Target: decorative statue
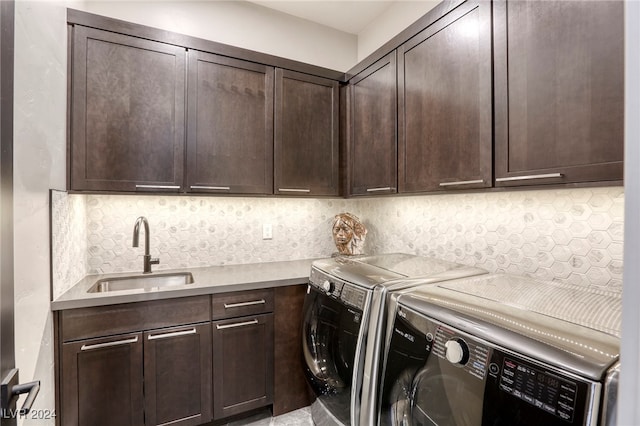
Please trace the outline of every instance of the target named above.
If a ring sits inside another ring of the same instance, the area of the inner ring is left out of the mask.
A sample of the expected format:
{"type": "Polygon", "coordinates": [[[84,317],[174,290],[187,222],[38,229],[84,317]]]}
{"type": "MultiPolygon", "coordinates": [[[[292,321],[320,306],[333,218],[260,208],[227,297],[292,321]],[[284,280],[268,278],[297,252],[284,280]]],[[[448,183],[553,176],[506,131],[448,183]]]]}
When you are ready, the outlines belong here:
{"type": "Polygon", "coordinates": [[[362,250],[367,232],[365,227],[355,215],[348,213],[341,213],[335,216],[332,231],[334,241],[340,255],[357,255],[362,254],[362,250]]]}

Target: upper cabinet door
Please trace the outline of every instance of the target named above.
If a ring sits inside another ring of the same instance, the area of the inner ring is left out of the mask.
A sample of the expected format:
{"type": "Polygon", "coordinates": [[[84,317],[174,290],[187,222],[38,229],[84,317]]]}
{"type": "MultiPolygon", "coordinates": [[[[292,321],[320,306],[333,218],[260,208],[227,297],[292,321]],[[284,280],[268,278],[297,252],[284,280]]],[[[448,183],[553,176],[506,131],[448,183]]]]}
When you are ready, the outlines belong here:
{"type": "Polygon", "coordinates": [[[275,193],[285,195],[339,195],[339,89],[337,81],[322,78],[281,69],[276,69],[275,118],[275,193]]]}
{"type": "Polygon", "coordinates": [[[618,1],[499,1],[494,4],[495,58],[495,100],[496,186],[553,184],[575,182],[621,180],[623,176],[624,64],[624,2],[618,1]]]}
{"type": "Polygon", "coordinates": [[[183,178],[184,144],[185,49],[170,45],[76,25],[73,30],[70,162],[70,190],[150,191],[180,191],[183,178]]]}
{"type": "Polygon", "coordinates": [[[187,190],[193,192],[263,194],[273,194],[273,116],[274,68],[263,65],[196,51],[189,51],[188,90],[187,167],[187,190]]]}
{"type": "Polygon", "coordinates": [[[492,142],[491,3],[487,1],[469,1],[461,5],[400,47],[398,51],[398,77],[399,117],[398,121],[399,177],[399,190],[404,193],[450,189],[462,189],[492,186],[492,142]]]}
{"type": "Polygon", "coordinates": [[[397,93],[396,52],[394,51],[359,74],[350,81],[351,104],[349,117],[350,135],[349,163],[350,175],[350,195],[373,195],[397,192],[397,93]]]}

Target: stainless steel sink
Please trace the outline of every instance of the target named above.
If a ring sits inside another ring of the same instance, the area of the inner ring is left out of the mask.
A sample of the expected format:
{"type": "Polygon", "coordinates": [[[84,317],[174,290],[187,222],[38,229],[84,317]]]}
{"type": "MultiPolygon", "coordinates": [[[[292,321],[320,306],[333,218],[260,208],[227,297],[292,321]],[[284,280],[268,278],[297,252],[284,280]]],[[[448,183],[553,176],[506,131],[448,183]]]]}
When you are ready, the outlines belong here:
{"type": "Polygon", "coordinates": [[[168,287],[189,285],[194,282],[192,274],[188,272],[183,273],[172,273],[160,274],[142,275],[108,278],[99,280],[87,291],[90,293],[97,293],[126,290],[143,290],[148,291],[168,287]]]}

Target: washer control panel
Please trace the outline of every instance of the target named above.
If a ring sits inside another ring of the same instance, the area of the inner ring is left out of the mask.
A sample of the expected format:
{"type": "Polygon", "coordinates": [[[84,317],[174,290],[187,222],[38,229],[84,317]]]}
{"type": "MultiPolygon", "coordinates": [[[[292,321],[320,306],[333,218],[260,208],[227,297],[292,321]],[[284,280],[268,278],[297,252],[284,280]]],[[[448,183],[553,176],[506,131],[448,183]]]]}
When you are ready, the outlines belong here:
{"type": "Polygon", "coordinates": [[[351,283],[340,280],[313,267],[310,274],[310,284],[329,296],[340,300],[346,304],[363,311],[367,297],[367,291],[351,283]]]}

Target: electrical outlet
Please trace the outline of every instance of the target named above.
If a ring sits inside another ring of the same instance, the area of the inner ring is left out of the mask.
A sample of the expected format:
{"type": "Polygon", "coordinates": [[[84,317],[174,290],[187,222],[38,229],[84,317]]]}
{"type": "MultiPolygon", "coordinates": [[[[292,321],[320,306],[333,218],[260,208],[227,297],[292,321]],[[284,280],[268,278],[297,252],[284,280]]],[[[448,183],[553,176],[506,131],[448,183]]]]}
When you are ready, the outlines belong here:
{"type": "Polygon", "coordinates": [[[273,238],[273,232],[272,225],[270,224],[263,224],[263,229],[262,236],[263,240],[269,240],[273,238]]]}

